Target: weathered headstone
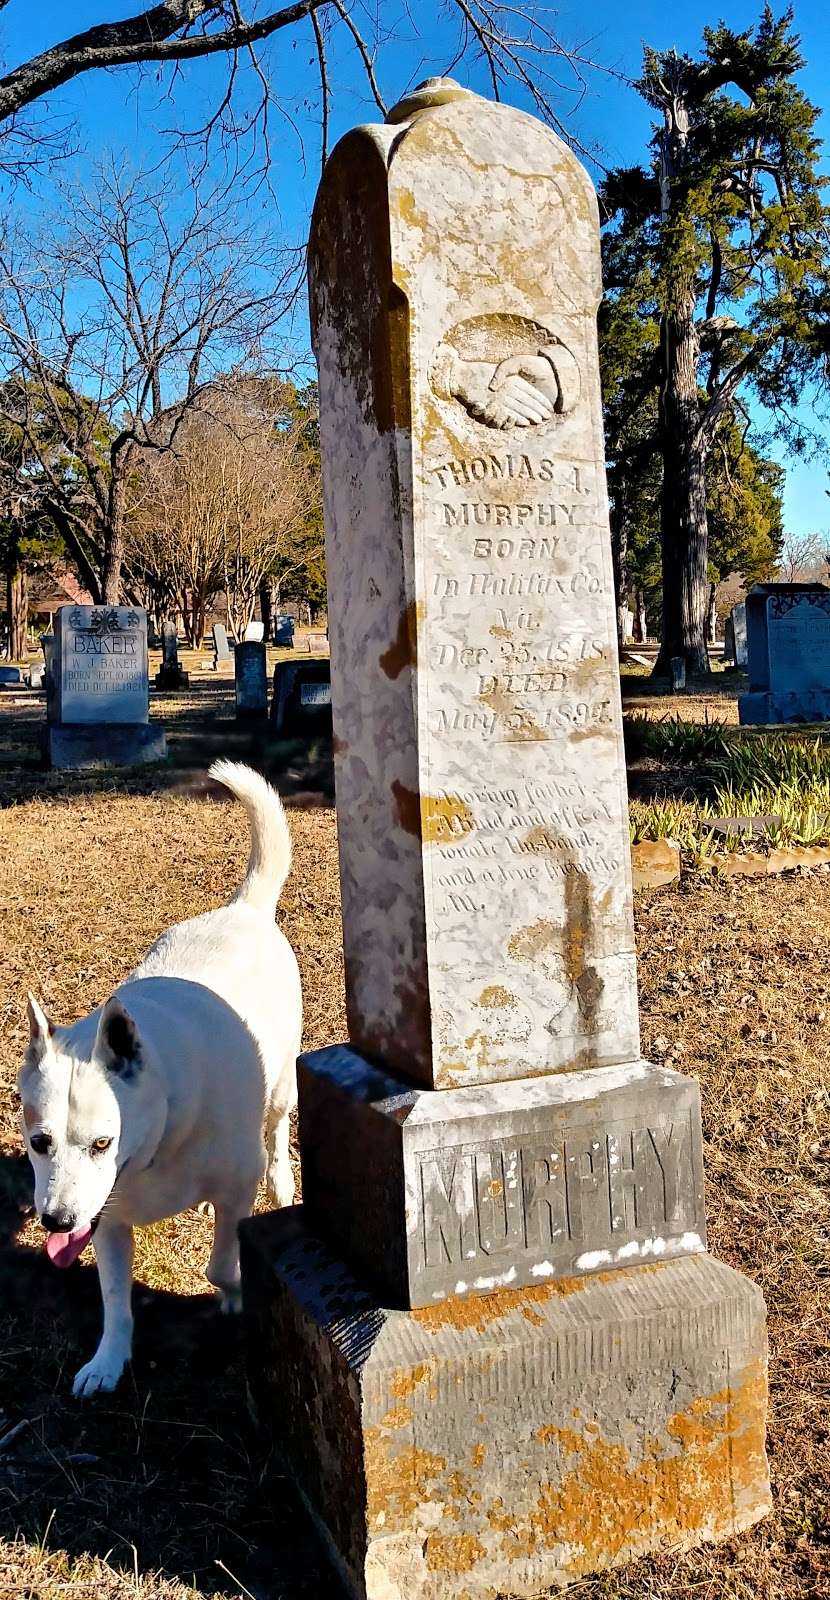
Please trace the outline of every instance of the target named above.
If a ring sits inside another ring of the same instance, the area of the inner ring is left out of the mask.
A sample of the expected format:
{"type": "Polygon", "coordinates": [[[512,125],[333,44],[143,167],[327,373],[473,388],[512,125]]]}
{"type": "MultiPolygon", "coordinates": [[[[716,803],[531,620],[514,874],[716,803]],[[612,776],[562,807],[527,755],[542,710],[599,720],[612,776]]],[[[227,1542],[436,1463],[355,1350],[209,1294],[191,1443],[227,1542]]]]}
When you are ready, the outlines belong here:
{"type": "Polygon", "coordinates": [[[242,1233],[250,1392],[325,1533],[349,1592],[363,1600],[488,1600],[500,1593],[528,1595],[641,1553],[733,1534],[766,1511],[764,1303],[756,1287],[705,1254],[698,1085],[640,1058],[626,793],[595,325],[600,289],[596,197],[571,151],[535,119],[438,80],[409,95],[383,127],[359,128],[342,140],[328,163],[314,214],[310,253],[312,328],[319,365],[339,837],[350,1042],[300,1059],[300,1127],[304,1206],[247,1224],[242,1233]]]}
{"type": "Polygon", "coordinates": [[[244,634],[244,642],[254,642],[259,643],[263,642],[264,634],[264,625],[262,621],[252,620],[246,626],[244,634]]]}
{"type": "Polygon", "coordinates": [[[267,676],[267,654],[265,643],[250,640],[244,640],[237,643],[234,655],[236,716],[242,718],[265,717],[268,711],[267,676]]]}
{"type": "Polygon", "coordinates": [[[230,661],[231,657],[226,628],[221,624],[214,624],[212,630],[214,654],[213,663],[213,670],[218,670],[219,666],[230,661]]]}
{"type": "Polygon", "coordinates": [[[76,768],[139,764],[163,759],[167,751],[163,729],[149,723],[149,680],[146,613],[141,608],[76,605],[60,607],[56,614],[54,639],[48,655],[46,753],[51,767],[76,768]]]}
{"type": "Polygon", "coordinates": [[[297,737],[310,738],[332,730],[330,661],[326,660],[307,663],[281,662],[274,667],[271,718],[274,733],[282,738],[297,737]]]}
{"type": "Polygon", "coordinates": [[[746,604],[748,670],[750,681],[749,692],[738,699],[739,717],[742,725],[824,721],[830,719],[830,587],[820,583],[757,584],[749,593],[746,604]]]}
{"type": "Polygon", "coordinates": [[[733,657],[735,666],[741,670],[746,670],[748,662],[747,639],[747,617],[746,602],[741,602],[732,608],[731,616],[733,633],[733,657]]]}
{"type": "Polygon", "coordinates": [[[166,620],[162,625],[161,633],[162,651],[162,664],[155,678],[156,688],[161,691],[174,691],[189,687],[189,674],[182,669],[179,661],[177,631],[174,621],[166,620]]]}
{"type": "Polygon", "coordinates": [[[294,648],[295,620],[291,615],[279,614],[276,619],[274,629],[274,644],[281,648],[294,648]]]}

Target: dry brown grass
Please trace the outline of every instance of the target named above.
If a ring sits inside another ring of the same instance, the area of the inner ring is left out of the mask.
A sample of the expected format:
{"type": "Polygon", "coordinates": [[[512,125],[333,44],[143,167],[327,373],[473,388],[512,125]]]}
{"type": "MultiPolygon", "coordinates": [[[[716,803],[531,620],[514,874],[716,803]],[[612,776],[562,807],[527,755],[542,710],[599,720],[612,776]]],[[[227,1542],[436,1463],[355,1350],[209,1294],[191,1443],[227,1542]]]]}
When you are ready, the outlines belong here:
{"type": "MultiPolygon", "coordinates": [[[[188,700],[172,773],[129,781],[47,778],[18,764],[31,748],[31,726],[21,713],[17,747],[0,749],[4,956],[0,977],[0,1329],[0,1595],[45,1600],[189,1600],[249,1593],[257,1600],[334,1600],[339,1590],[286,1482],[263,1477],[262,1453],[245,1419],[238,1333],[217,1315],[202,1278],[211,1232],[208,1220],[193,1212],[142,1234],[137,1257],[137,1352],[133,1371],[117,1395],[83,1409],[70,1398],[71,1375],[97,1337],[98,1305],[94,1269],[85,1265],[59,1275],[44,1261],[38,1229],[23,1213],[28,1194],[27,1164],[19,1158],[11,1088],[23,1038],[22,995],[30,983],[64,1021],[101,999],[167,922],[219,904],[238,880],[247,850],[243,818],[231,804],[214,802],[186,765],[200,741],[204,765],[233,728],[197,729],[188,700]]],[[[703,1086],[710,1235],[713,1250],[761,1282],[771,1311],[773,1516],[735,1544],[643,1563],[577,1586],[587,1600],[789,1600],[830,1595],[828,1281],[830,1143],[828,1136],[830,1037],[830,876],[712,884],[694,880],[639,901],[637,908],[644,1042],[648,1053],[698,1075],[703,1086]]],[[[297,862],[285,896],[282,923],[298,954],[304,978],[307,1046],[344,1036],[334,815],[329,805],[314,802],[292,809],[297,862]]],[[[289,788],[302,789],[306,774],[290,766],[289,788]]]]}

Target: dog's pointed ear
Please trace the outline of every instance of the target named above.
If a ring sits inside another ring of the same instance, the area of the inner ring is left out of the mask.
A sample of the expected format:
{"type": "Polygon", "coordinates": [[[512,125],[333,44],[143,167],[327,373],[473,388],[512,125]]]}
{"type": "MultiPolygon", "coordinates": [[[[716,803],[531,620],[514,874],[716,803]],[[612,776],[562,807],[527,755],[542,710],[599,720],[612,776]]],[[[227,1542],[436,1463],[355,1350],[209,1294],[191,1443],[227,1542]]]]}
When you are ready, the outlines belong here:
{"type": "Polygon", "coordinates": [[[26,1057],[26,1067],[33,1068],[38,1067],[49,1052],[51,1041],[54,1035],[54,1026],[47,1017],[33,993],[27,992],[27,1015],[29,1026],[29,1044],[26,1057]]]}
{"type": "Polygon", "coordinates": [[[109,1071],[125,1079],[133,1078],[142,1065],[141,1043],[135,1022],[117,997],[113,996],[104,1005],[99,1021],[94,1052],[94,1056],[109,1071]]]}

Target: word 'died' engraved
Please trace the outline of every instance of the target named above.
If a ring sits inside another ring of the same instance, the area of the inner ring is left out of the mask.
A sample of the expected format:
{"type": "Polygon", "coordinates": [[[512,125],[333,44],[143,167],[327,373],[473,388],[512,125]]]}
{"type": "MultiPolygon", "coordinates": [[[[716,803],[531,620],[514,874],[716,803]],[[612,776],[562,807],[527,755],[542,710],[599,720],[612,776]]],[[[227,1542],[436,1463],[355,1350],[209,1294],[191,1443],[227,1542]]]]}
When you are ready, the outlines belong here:
{"type": "Polygon", "coordinates": [[[506,1252],[583,1253],[587,1246],[616,1248],[628,1238],[667,1237],[695,1228],[697,1201],[690,1121],[686,1118],[651,1126],[586,1128],[505,1145],[467,1146],[454,1150],[435,1150],[419,1153],[420,1251],[424,1269],[467,1265],[506,1252]]]}
{"type": "Polygon", "coordinates": [[[433,391],[439,399],[457,401],[474,420],[488,427],[500,429],[545,427],[574,408],[580,395],[580,371],[574,355],[555,334],[536,323],[516,315],[492,314],[469,319],[448,332],[437,348],[432,359],[430,377],[433,391]]]}

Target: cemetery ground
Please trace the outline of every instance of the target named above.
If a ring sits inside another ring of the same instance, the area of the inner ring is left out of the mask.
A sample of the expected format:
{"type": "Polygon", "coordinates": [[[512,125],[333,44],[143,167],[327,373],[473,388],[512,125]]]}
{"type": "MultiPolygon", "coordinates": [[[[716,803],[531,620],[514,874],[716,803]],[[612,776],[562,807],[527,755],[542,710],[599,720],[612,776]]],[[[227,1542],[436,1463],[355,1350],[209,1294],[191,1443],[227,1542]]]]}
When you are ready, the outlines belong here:
{"type": "MultiPolygon", "coordinates": [[[[129,773],[45,774],[36,765],[40,706],[8,694],[0,707],[0,834],[3,850],[3,958],[0,987],[0,1595],[36,1600],[192,1600],[208,1595],[259,1600],[333,1600],[341,1593],[287,1483],[246,1420],[239,1328],[219,1316],[203,1278],[212,1225],[197,1211],[139,1234],[136,1264],[136,1361],[118,1393],[83,1408],[71,1398],[71,1377],[93,1348],[100,1318],[96,1275],[88,1258],[64,1275],[51,1269],[27,1207],[31,1189],[16,1130],[13,1082],[24,1041],[24,990],[32,985],[58,1020],[70,1020],[102,999],[167,924],[220,904],[239,881],[248,845],[244,816],[204,781],[204,769],[218,753],[254,761],[278,781],[289,805],[296,861],[282,901],[281,922],[299,957],[304,984],[307,1048],[345,1037],[335,828],[329,751],[271,744],[262,730],[234,724],[231,682],[206,676],[189,694],[154,702],[153,714],[164,716],[172,758],[166,767],[129,773]]],[[[587,1600],[745,1600],[830,1596],[830,1270],[830,954],[830,872],[818,871],[742,881],[692,869],[678,885],[638,896],[636,908],[644,1053],[697,1076],[702,1086],[710,1247],[762,1287],[770,1317],[773,1515],[735,1543],[641,1562],[574,1587],[587,1600]]],[[[628,712],[671,718],[655,736],[637,722],[629,750],[635,806],[695,805],[712,782],[706,763],[724,759],[719,724],[735,727],[735,681],[718,674],[701,694],[662,700],[644,678],[627,682],[628,712]]],[[[812,763],[830,761],[830,738],[792,738],[794,748],[818,751],[812,763]]],[[[761,772],[732,765],[748,786],[761,772]]]]}

